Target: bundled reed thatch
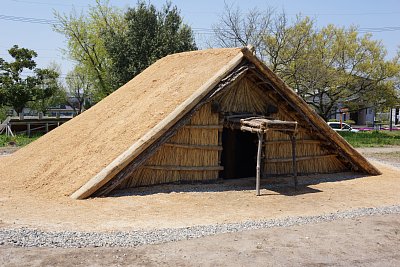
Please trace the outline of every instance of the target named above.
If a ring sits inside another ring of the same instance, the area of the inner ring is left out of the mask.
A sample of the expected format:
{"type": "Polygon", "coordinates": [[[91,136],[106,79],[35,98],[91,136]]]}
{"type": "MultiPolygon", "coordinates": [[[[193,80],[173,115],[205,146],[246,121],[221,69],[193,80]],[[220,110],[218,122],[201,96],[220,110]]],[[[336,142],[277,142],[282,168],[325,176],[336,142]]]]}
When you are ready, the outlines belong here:
{"type": "MultiPolygon", "coordinates": [[[[267,143],[265,151],[267,161],[270,159],[275,159],[286,158],[291,159],[292,155],[292,144],[289,142],[276,142],[274,143],[267,143]]],[[[318,156],[328,154],[321,147],[318,141],[314,142],[302,142],[302,140],[298,140],[296,147],[296,157],[313,156],[318,156]]]]}
{"type": "Polygon", "coordinates": [[[212,180],[218,178],[218,172],[222,169],[219,165],[221,149],[219,131],[219,114],[212,112],[211,103],[207,103],[195,113],[188,124],[182,128],[162,146],[158,149],[156,153],[145,162],[144,166],[134,172],[131,177],[119,186],[119,188],[126,188],[138,186],[184,181],[212,180]]]}
{"type": "Polygon", "coordinates": [[[192,144],[197,145],[218,144],[218,129],[193,128],[185,127],[181,129],[169,140],[169,143],[192,144]]]}
{"type": "MultiPolygon", "coordinates": [[[[289,142],[290,138],[286,133],[275,131],[270,131],[266,136],[266,141],[267,143],[271,141],[285,141],[285,140],[289,142]]],[[[299,140],[310,140],[312,139],[308,132],[306,131],[300,125],[296,134],[296,138],[299,140]]],[[[280,117],[280,113],[279,112],[278,117],[280,117]]]]}
{"type": "MultiPolygon", "coordinates": [[[[323,141],[314,139],[310,135],[305,128],[301,126],[296,136],[297,139],[296,144],[297,171],[302,174],[315,173],[322,173],[343,171],[347,168],[335,155],[330,153],[323,145],[323,141]]],[[[279,175],[290,174],[293,172],[292,167],[292,144],[288,135],[280,132],[271,132],[266,135],[265,156],[264,173],[268,175],[279,175]]]]}
{"type": "Polygon", "coordinates": [[[147,161],[145,165],[154,166],[192,166],[196,167],[201,166],[213,166],[218,164],[218,154],[219,150],[217,150],[218,146],[214,146],[215,150],[185,148],[169,146],[165,145],[158,151],[147,161]]]}
{"type": "Polygon", "coordinates": [[[207,103],[194,114],[190,121],[188,125],[217,125],[219,122],[219,114],[215,112],[212,111],[212,105],[211,103],[207,103]]]}
{"type": "MultiPolygon", "coordinates": [[[[346,169],[342,162],[338,160],[336,156],[327,155],[329,156],[323,156],[312,158],[314,159],[301,160],[301,157],[297,162],[297,170],[299,174],[327,173],[331,173],[336,172],[345,171],[346,169]]],[[[291,162],[266,162],[264,171],[265,175],[292,175],[292,166],[291,162]]]]}
{"type": "Polygon", "coordinates": [[[238,113],[242,112],[251,113],[265,113],[267,109],[268,104],[272,104],[272,100],[258,87],[251,80],[244,78],[236,84],[236,85],[225,92],[219,96],[215,100],[220,103],[221,111],[226,112],[238,113]]]}
{"type": "Polygon", "coordinates": [[[153,185],[158,184],[180,182],[185,182],[206,181],[218,179],[219,171],[184,171],[162,170],[156,170],[144,168],[141,168],[137,171],[135,179],[130,179],[121,184],[119,188],[129,188],[143,186],[153,185]]]}

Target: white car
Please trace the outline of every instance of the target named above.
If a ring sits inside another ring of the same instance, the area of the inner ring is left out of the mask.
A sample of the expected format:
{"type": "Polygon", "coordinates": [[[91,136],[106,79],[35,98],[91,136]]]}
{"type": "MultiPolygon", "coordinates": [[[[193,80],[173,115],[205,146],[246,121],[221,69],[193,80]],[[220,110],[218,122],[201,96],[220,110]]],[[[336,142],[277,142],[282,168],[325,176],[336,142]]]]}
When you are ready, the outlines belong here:
{"type": "Polygon", "coordinates": [[[328,124],[333,130],[338,131],[342,131],[355,132],[359,132],[359,130],[355,129],[354,130],[351,126],[346,123],[334,122],[328,122],[328,124]]]}

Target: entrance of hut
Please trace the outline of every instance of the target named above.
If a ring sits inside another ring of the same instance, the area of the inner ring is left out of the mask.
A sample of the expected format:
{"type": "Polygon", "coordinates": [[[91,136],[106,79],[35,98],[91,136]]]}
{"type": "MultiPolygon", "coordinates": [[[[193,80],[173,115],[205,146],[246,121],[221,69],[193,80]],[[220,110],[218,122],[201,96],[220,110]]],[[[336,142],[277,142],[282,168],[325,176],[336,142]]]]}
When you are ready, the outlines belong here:
{"type": "Polygon", "coordinates": [[[240,130],[236,129],[224,128],[222,134],[222,144],[223,148],[221,158],[221,163],[224,168],[222,172],[222,178],[227,179],[244,178],[251,177],[255,177],[256,173],[257,139],[258,141],[257,135],[253,133],[248,132],[244,132],[240,130]]]}

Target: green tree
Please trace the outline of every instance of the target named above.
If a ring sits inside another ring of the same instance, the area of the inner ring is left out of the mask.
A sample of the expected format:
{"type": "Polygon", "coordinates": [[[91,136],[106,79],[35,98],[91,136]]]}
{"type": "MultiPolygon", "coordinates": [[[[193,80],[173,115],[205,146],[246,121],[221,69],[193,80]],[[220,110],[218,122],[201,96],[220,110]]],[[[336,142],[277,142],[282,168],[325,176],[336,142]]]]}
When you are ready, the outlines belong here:
{"type": "Polygon", "coordinates": [[[35,88],[33,101],[36,105],[36,110],[41,112],[46,113],[48,107],[56,105],[61,99],[57,99],[58,93],[60,89],[59,82],[58,84],[57,78],[59,77],[59,73],[53,70],[49,69],[42,69],[37,71],[37,78],[38,84],[35,88]]]}
{"type": "MultiPolygon", "coordinates": [[[[392,101],[395,94],[393,79],[399,72],[399,65],[397,60],[386,60],[386,50],[381,42],[372,40],[371,35],[360,35],[355,27],[344,28],[330,25],[317,30],[312,20],[307,17],[297,16],[295,20],[289,21],[284,13],[270,15],[270,9],[266,12],[270,19],[259,32],[264,32],[262,40],[256,47],[257,52],[263,55],[264,62],[313,107],[324,119],[328,119],[340,103],[356,108],[365,104],[373,103],[377,106],[386,106],[392,101]]],[[[236,18],[225,20],[225,31],[231,32],[239,40],[244,40],[242,35],[258,25],[242,23],[251,20],[240,12],[236,12],[236,18]],[[238,22],[241,26],[242,31],[237,31],[238,22]]],[[[218,34],[222,28],[216,28],[215,33],[218,40],[225,37],[218,34]]],[[[227,9],[224,16],[229,18],[233,13],[227,9]]],[[[256,37],[247,38],[249,41],[256,37]]]]}
{"type": "Polygon", "coordinates": [[[326,120],[339,104],[346,105],[355,109],[367,104],[373,104],[377,107],[389,104],[395,91],[392,80],[400,68],[396,61],[385,60],[386,50],[380,42],[372,40],[370,35],[359,35],[355,27],[345,28],[340,28],[332,25],[328,25],[320,30],[314,29],[310,40],[301,55],[286,64],[282,71],[284,80],[293,88],[326,120]]]}
{"type": "Polygon", "coordinates": [[[87,108],[91,106],[91,102],[93,97],[93,87],[89,80],[87,75],[85,75],[83,71],[76,68],[69,73],[66,78],[66,93],[64,98],[66,103],[73,108],[75,114],[79,114],[83,112],[87,108]]]}
{"type": "Polygon", "coordinates": [[[96,6],[90,6],[87,14],[78,13],[74,10],[69,14],[61,14],[56,12],[55,16],[59,23],[54,26],[54,30],[64,35],[68,41],[68,50],[64,52],[73,60],[77,63],[79,69],[85,73],[90,81],[97,90],[96,95],[98,100],[109,94],[116,89],[113,81],[112,72],[112,64],[111,59],[105,47],[104,30],[110,28],[117,32],[124,28],[123,17],[123,12],[116,8],[108,6],[108,1],[104,1],[104,5],[101,0],[96,0],[96,6]]]}
{"type": "Polygon", "coordinates": [[[59,80],[60,67],[56,64],[52,63],[48,69],[37,69],[37,76],[38,84],[34,90],[34,99],[29,103],[29,107],[37,111],[41,111],[44,115],[49,107],[54,107],[65,102],[64,99],[64,93],[61,82],[59,80]]]}
{"type": "Polygon", "coordinates": [[[197,49],[194,40],[192,31],[183,21],[176,6],[172,7],[170,3],[167,3],[162,10],[158,11],[154,5],[140,1],[135,8],[129,8],[125,14],[125,23],[126,27],[121,31],[114,31],[111,27],[107,28],[106,35],[106,48],[113,62],[113,73],[118,86],[124,84],[160,58],[173,53],[197,49]]]}
{"type": "Polygon", "coordinates": [[[17,113],[21,113],[24,107],[31,101],[38,101],[46,99],[50,97],[54,94],[55,87],[54,84],[59,75],[58,73],[50,69],[42,69],[36,68],[36,63],[33,59],[38,56],[35,51],[24,48],[20,48],[16,45],[7,51],[14,60],[13,62],[8,62],[1,58],[0,59],[0,98],[1,104],[13,107],[13,108],[17,113]],[[32,75],[25,74],[24,71],[33,71],[32,75]]]}
{"type": "Polygon", "coordinates": [[[183,21],[176,6],[167,3],[161,11],[157,10],[154,5],[147,4],[143,1],[138,2],[136,8],[129,8],[125,11],[109,6],[107,1],[96,0],[97,5],[89,8],[88,14],[78,14],[74,12],[68,15],[55,14],[59,22],[55,27],[56,31],[65,35],[68,41],[68,55],[78,63],[78,68],[87,74],[89,82],[97,89],[94,93],[98,100],[107,95],[131,79],[158,59],[169,54],[179,52],[196,49],[192,31],[183,21]]]}

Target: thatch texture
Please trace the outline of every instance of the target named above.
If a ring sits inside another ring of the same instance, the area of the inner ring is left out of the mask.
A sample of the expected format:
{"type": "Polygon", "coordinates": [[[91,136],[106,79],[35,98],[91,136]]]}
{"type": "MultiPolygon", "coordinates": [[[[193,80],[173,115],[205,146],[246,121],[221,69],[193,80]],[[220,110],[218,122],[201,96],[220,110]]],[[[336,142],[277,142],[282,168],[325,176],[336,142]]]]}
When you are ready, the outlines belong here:
{"type": "Polygon", "coordinates": [[[272,103],[272,101],[267,95],[267,94],[260,89],[249,79],[244,78],[239,81],[233,86],[227,90],[215,99],[220,105],[222,112],[228,112],[237,113],[241,112],[252,113],[265,113],[267,109],[268,104],[272,103]]]}
{"type": "MultiPolygon", "coordinates": [[[[313,159],[301,160],[301,159],[297,161],[297,169],[298,173],[302,174],[325,173],[331,173],[343,171],[347,170],[341,162],[335,157],[318,157],[313,159]]],[[[265,169],[265,175],[292,175],[292,163],[290,162],[284,163],[278,162],[276,163],[267,163],[265,169]]]]}
{"type": "Polygon", "coordinates": [[[198,51],[177,54],[166,57],[158,61],[125,85],[90,109],[12,155],[0,159],[1,170],[0,177],[0,186],[13,188],[18,187],[30,190],[40,190],[42,194],[56,195],[69,195],[79,188],[109,164],[173,111],[234,58],[242,50],[235,49],[218,49],[198,51]]]}
{"type": "Polygon", "coordinates": [[[211,103],[207,103],[194,114],[189,123],[178,131],[166,144],[162,145],[154,155],[145,162],[144,166],[135,171],[131,176],[118,187],[119,189],[132,187],[166,183],[187,181],[212,180],[218,178],[219,170],[209,170],[211,167],[219,167],[219,157],[222,147],[219,147],[219,129],[214,127],[210,128],[204,128],[208,126],[214,126],[219,124],[219,113],[212,112],[211,103]],[[191,171],[187,169],[193,167],[191,171]]]}

